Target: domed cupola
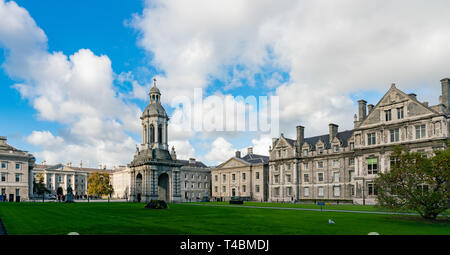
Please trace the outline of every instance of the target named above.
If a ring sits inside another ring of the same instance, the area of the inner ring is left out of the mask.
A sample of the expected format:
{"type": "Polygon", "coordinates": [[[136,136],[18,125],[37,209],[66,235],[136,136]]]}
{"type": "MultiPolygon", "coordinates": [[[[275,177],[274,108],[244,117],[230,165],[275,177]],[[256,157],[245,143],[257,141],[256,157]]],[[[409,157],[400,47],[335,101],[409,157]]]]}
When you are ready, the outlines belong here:
{"type": "Polygon", "coordinates": [[[142,145],[143,149],[160,149],[167,150],[167,127],[169,118],[163,106],[161,105],[160,100],[161,95],[160,91],[156,86],[156,79],[154,79],[154,83],[149,93],[149,98],[150,98],[148,106],[145,109],[141,117],[143,130],[143,141],[142,145]]]}

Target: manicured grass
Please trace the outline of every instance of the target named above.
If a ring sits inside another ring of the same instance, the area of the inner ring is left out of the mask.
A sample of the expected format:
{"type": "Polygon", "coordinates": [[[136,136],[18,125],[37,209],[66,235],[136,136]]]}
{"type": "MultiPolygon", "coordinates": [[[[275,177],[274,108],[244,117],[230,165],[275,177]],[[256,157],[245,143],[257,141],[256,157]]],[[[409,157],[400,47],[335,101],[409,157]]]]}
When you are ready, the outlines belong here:
{"type": "Polygon", "coordinates": [[[450,234],[450,223],[448,219],[430,222],[423,220],[418,216],[406,216],[332,212],[318,212],[251,208],[202,206],[187,204],[170,204],[168,210],[150,210],[144,208],[144,204],[130,203],[75,203],[71,204],[57,203],[0,203],[0,216],[9,234],[66,234],[70,232],[77,232],[82,234],[237,234],[347,234],[366,235],[370,232],[377,232],[381,234],[450,234]],[[335,221],[334,225],[328,223],[329,217],[335,221]]]}
{"type": "MultiPolygon", "coordinates": [[[[343,204],[339,205],[333,204],[323,206],[323,209],[338,210],[362,211],[390,212],[396,212],[396,211],[378,207],[371,205],[363,205],[343,204]]],[[[245,201],[243,206],[247,206],[270,207],[279,207],[294,208],[317,209],[321,209],[321,206],[314,204],[290,203],[280,203],[258,202],[249,202],[245,201]]],[[[235,206],[228,203],[230,202],[210,202],[208,204],[226,205],[235,206]]],[[[397,212],[414,212],[410,211],[403,210],[397,212]]]]}

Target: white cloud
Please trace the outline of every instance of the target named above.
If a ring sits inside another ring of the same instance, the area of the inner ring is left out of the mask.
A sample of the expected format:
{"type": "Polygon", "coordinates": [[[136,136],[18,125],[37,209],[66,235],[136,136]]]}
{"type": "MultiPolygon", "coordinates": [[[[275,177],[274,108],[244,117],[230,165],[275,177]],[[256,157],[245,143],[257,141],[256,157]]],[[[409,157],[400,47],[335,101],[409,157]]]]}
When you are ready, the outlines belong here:
{"type": "Polygon", "coordinates": [[[57,137],[53,136],[53,134],[48,131],[33,131],[32,134],[27,137],[27,141],[32,144],[38,146],[43,146],[47,148],[52,148],[56,149],[61,148],[64,144],[64,139],[60,137],[57,137]]]}
{"type": "Polygon", "coordinates": [[[288,73],[291,80],[284,84],[278,75],[267,76],[265,84],[269,87],[277,87],[276,94],[280,96],[282,127],[294,131],[296,123],[306,125],[306,132],[312,135],[327,131],[328,122],[336,122],[343,128],[350,128],[357,108],[351,104],[350,94],[368,90],[387,91],[391,82],[396,82],[401,89],[422,91],[422,87],[432,85],[435,93],[428,93],[425,99],[431,103],[437,103],[440,79],[449,75],[447,65],[450,54],[450,21],[447,17],[448,1],[442,0],[427,2],[417,0],[385,1],[364,1],[358,0],[330,1],[323,0],[305,1],[212,1],[202,0],[183,2],[172,0],[149,1],[141,15],[136,15],[131,23],[141,34],[139,44],[154,55],[152,63],[165,72],[165,80],[170,90],[182,87],[178,93],[192,93],[191,87],[206,87],[210,80],[216,78],[226,81],[225,89],[242,86],[242,79],[247,79],[247,86],[255,73],[264,72],[261,68],[269,66],[288,73]]]}
{"type": "Polygon", "coordinates": [[[175,148],[177,159],[184,159],[195,158],[195,151],[193,147],[188,140],[170,140],[169,143],[169,147],[171,150],[172,146],[175,148]]]}
{"type": "Polygon", "coordinates": [[[0,1],[0,43],[6,50],[6,60],[2,65],[9,76],[23,81],[15,86],[24,98],[29,99],[31,103],[38,112],[39,119],[62,123],[69,130],[60,136],[54,136],[50,131],[35,131],[26,139],[32,144],[43,147],[41,151],[35,154],[51,163],[56,163],[69,160],[74,161],[88,160],[95,165],[99,162],[110,164],[122,164],[128,162],[132,156],[136,142],[124,132],[140,132],[139,117],[141,110],[135,105],[123,101],[118,94],[113,84],[114,78],[110,59],[105,55],[98,56],[88,49],[81,49],[68,57],[62,52],[47,52],[47,36],[36,24],[27,11],[12,1],[7,3],[0,1]]]}
{"type": "Polygon", "coordinates": [[[235,151],[236,151],[233,147],[231,143],[230,143],[222,137],[218,137],[212,142],[211,147],[211,148],[204,158],[210,162],[214,164],[219,164],[223,162],[231,157],[235,155],[235,151]]]}

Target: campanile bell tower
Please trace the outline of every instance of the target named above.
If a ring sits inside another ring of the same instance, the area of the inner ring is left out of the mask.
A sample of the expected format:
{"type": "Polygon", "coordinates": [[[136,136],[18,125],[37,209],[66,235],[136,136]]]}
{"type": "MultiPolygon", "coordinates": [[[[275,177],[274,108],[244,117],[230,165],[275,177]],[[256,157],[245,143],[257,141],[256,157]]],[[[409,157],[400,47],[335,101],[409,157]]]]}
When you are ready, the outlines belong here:
{"type": "Polygon", "coordinates": [[[149,104],[145,109],[141,117],[143,130],[142,137],[142,142],[141,146],[143,150],[148,149],[155,149],[168,150],[167,137],[168,122],[169,118],[160,102],[161,94],[159,90],[156,85],[156,79],[153,79],[154,83],[149,93],[149,104]]]}

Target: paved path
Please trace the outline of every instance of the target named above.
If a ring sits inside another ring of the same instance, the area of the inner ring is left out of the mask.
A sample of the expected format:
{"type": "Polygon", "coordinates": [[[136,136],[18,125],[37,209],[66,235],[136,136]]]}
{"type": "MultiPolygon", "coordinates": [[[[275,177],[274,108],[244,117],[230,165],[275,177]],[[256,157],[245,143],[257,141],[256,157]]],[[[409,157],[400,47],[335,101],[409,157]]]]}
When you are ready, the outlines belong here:
{"type": "Polygon", "coordinates": [[[0,221],[0,235],[7,235],[7,233],[6,229],[3,224],[1,218],[0,221]]]}
{"type": "MultiPolygon", "coordinates": [[[[342,210],[325,209],[321,210],[322,209],[303,208],[281,207],[277,207],[255,206],[228,205],[206,204],[200,204],[188,203],[190,204],[185,203],[185,205],[209,206],[228,207],[233,207],[250,208],[271,209],[288,210],[309,211],[316,211],[321,212],[319,211],[328,212],[336,212],[355,213],[376,214],[398,215],[420,215],[417,213],[408,213],[394,212],[364,211],[342,210]]],[[[446,216],[450,218],[450,215],[446,216]]]]}
{"type": "MultiPolygon", "coordinates": [[[[90,199],[89,201],[86,199],[74,199],[74,203],[75,202],[85,203],[83,202],[99,203],[106,202],[107,204],[108,200],[106,199],[90,199]]],[[[112,199],[108,202],[129,202],[125,199],[112,199]]],[[[42,204],[42,198],[41,200],[37,199],[33,200],[29,200],[21,201],[22,202],[41,202],[42,204]]],[[[58,203],[58,200],[47,200],[46,198],[45,202],[54,202],[58,203]]],[[[61,203],[63,203],[62,201],[61,203]]]]}

